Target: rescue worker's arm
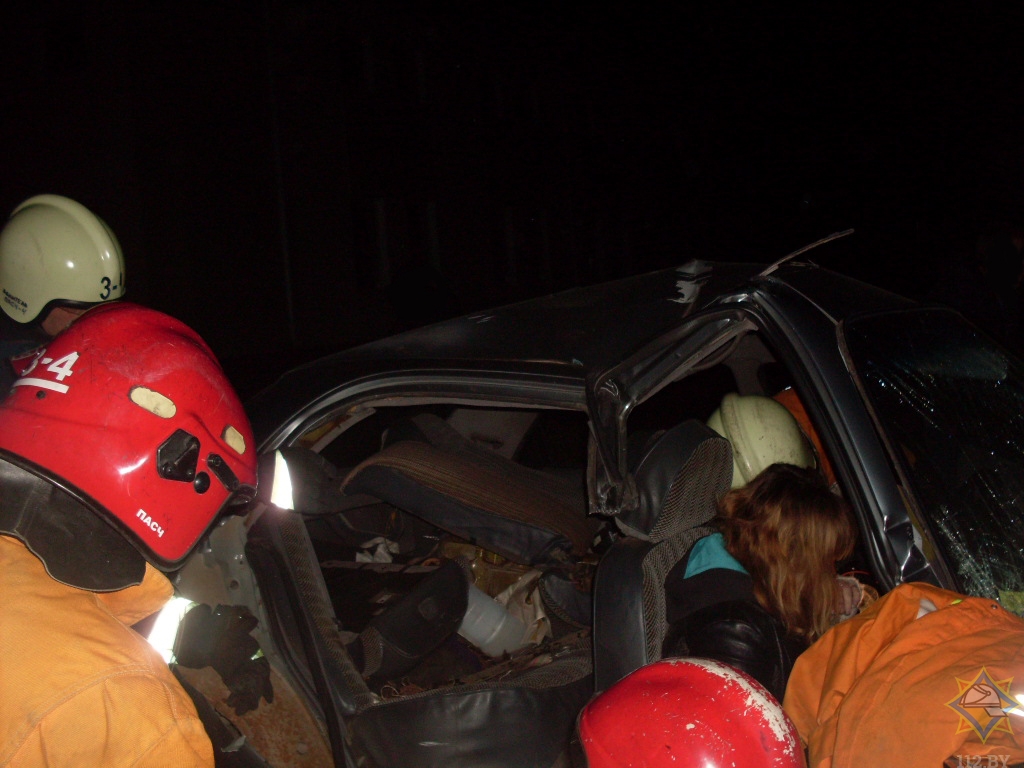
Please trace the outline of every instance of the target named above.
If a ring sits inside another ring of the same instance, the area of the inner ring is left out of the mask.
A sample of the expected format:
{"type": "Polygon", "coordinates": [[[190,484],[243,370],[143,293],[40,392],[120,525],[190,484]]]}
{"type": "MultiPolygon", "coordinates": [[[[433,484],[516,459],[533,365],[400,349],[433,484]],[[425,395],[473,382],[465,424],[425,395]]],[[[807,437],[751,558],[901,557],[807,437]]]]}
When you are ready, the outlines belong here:
{"type": "Polygon", "coordinates": [[[190,699],[168,672],[167,680],[141,665],[133,671],[122,666],[116,674],[95,681],[77,693],[54,703],[36,723],[12,754],[11,768],[45,765],[51,768],[90,766],[136,766],[140,768],[214,768],[212,745],[190,699]]]}
{"type": "Polygon", "coordinates": [[[134,768],[164,768],[169,765],[178,768],[212,768],[214,764],[211,744],[201,723],[197,720],[189,723],[178,723],[167,731],[138,761],[133,764],[134,768]]]}

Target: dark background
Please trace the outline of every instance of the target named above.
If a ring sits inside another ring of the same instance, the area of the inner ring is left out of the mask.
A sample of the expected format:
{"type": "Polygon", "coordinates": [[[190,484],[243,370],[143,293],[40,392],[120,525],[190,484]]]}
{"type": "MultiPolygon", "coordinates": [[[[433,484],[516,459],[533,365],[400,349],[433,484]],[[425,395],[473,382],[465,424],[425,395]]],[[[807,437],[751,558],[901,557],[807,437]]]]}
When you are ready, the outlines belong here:
{"type": "Polygon", "coordinates": [[[0,212],[42,191],[68,195],[88,205],[116,230],[127,256],[129,298],[179,316],[206,337],[246,395],[295,361],[445,316],[702,257],[766,262],[838,228],[858,231],[843,263],[825,265],[909,295],[925,295],[947,262],[968,256],[983,233],[1024,213],[1023,3],[827,4],[676,3],[372,2],[140,2],[100,1],[6,3],[0,29],[0,142],[5,160],[0,212]]]}

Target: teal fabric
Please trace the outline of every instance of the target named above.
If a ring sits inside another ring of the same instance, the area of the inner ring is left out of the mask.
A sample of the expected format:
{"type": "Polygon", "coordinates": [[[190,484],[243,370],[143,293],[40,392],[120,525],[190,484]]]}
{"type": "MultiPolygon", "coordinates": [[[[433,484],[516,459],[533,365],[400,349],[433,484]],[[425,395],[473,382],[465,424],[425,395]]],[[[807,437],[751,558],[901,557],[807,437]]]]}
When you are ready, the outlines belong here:
{"type": "Polygon", "coordinates": [[[715,533],[698,540],[692,547],[687,563],[684,579],[712,569],[726,569],[746,573],[746,569],[727,551],[722,534],[715,533]]]}

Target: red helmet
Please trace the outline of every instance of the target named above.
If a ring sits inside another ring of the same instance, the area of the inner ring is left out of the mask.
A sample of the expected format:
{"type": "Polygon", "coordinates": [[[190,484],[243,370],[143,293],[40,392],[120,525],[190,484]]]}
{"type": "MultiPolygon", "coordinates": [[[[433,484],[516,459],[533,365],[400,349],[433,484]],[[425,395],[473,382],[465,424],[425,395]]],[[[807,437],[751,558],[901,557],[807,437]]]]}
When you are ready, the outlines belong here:
{"type": "Polygon", "coordinates": [[[795,729],[777,701],[752,677],[719,662],[695,658],[661,660],[634,671],[591,701],[580,714],[578,728],[589,768],[603,768],[699,766],[703,768],[805,768],[804,753],[795,729]]]}
{"type": "Polygon", "coordinates": [[[20,538],[44,563],[51,576],[72,586],[99,591],[119,589],[141,581],[146,560],[166,571],[179,566],[227,504],[250,498],[255,491],[257,462],[250,425],[239,399],[208,346],[194,331],[175,319],[153,310],[121,302],[93,308],[45,346],[18,378],[0,410],[0,531],[20,538]]]}

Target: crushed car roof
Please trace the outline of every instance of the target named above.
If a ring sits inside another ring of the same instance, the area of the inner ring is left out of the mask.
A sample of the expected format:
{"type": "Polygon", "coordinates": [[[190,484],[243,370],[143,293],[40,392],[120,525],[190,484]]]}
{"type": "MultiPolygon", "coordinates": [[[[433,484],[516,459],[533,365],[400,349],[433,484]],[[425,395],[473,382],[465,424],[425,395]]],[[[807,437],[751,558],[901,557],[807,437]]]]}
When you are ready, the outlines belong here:
{"type": "Polygon", "coordinates": [[[693,261],[686,264],[601,284],[571,290],[463,316],[338,352],[292,369],[249,401],[248,408],[258,434],[296,409],[326,396],[338,387],[357,380],[399,374],[456,371],[552,377],[581,383],[626,359],[652,341],[679,327],[686,318],[712,303],[756,291],[796,292],[837,320],[854,311],[896,308],[910,303],[900,297],[808,263],[788,262],[760,278],[766,264],[693,261]]]}
{"type": "Polygon", "coordinates": [[[691,262],[686,265],[571,290],[463,316],[399,334],[321,358],[284,375],[288,379],[312,368],[328,373],[371,361],[375,370],[401,368],[413,362],[416,367],[434,361],[447,368],[452,365],[524,368],[528,367],[579,376],[579,369],[598,370],[620,361],[649,340],[656,338],[713,298],[752,279],[765,265],[699,262],[691,262]]]}

